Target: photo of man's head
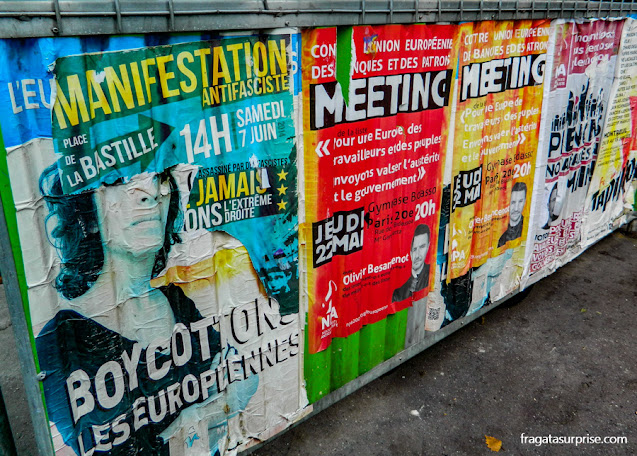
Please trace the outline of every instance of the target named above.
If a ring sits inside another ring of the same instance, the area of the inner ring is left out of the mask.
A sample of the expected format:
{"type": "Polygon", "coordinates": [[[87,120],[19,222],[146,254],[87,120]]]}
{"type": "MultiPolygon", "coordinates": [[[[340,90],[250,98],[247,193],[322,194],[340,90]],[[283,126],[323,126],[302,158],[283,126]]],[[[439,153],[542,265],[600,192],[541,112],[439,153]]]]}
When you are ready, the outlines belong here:
{"type": "Polygon", "coordinates": [[[502,247],[508,242],[519,238],[522,236],[523,224],[523,213],[526,202],[527,194],[527,187],[525,183],[521,182],[517,182],[512,186],[509,210],[509,223],[507,228],[500,238],[498,243],[498,247],[502,247]]]}
{"type": "Polygon", "coordinates": [[[561,210],[562,204],[562,200],[559,189],[559,184],[555,183],[550,192],[547,202],[548,215],[546,224],[544,225],[543,229],[549,229],[552,224],[559,218],[561,210]]]}
{"type": "Polygon", "coordinates": [[[412,276],[417,276],[423,270],[430,243],[430,231],[428,226],[424,224],[420,224],[416,228],[411,244],[410,255],[412,266],[412,276]]]}
{"type": "Polygon", "coordinates": [[[411,262],[411,274],[407,282],[400,287],[394,290],[392,297],[392,302],[398,302],[411,297],[412,293],[425,289],[429,282],[429,272],[430,266],[426,262],[427,256],[431,241],[431,234],[429,226],[425,224],[420,224],[415,227],[410,248],[409,254],[411,262]]]}

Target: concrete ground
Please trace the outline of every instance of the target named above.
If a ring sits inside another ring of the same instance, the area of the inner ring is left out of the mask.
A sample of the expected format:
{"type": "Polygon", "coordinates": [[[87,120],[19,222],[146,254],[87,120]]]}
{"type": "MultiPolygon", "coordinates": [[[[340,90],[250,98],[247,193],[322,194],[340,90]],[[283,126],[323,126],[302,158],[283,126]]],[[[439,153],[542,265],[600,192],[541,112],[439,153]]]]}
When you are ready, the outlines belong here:
{"type": "Polygon", "coordinates": [[[331,407],[308,420],[257,451],[252,455],[332,455],[493,455],[485,442],[485,434],[503,441],[501,453],[517,455],[637,455],[637,239],[616,233],[594,246],[577,259],[536,285],[525,300],[512,307],[499,307],[331,407]],[[628,438],[628,444],[549,445],[537,446],[521,443],[521,433],[530,436],[620,436],[628,438]]]}
{"type": "Polygon", "coordinates": [[[37,455],[33,430],[30,423],[30,419],[15,342],[4,290],[4,286],[0,286],[0,386],[13,434],[18,455],[37,455]]]}
{"type": "MultiPolygon", "coordinates": [[[[500,306],[422,353],[253,453],[257,456],[278,455],[482,455],[493,454],[485,442],[485,434],[503,441],[500,453],[518,455],[637,455],[637,329],[637,239],[616,233],[594,246],[577,259],[534,287],[526,299],[514,306],[500,306]],[[539,446],[521,443],[521,434],[531,437],[542,436],[627,437],[628,444],[546,444],[539,446]]],[[[10,326],[0,331],[0,381],[11,419],[19,454],[36,455],[32,434],[29,430],[26,403],[20,388],[20,380],[10,326]]],[[[8,324],[3,301],[0,305],[0,329],[8,324]]]]}

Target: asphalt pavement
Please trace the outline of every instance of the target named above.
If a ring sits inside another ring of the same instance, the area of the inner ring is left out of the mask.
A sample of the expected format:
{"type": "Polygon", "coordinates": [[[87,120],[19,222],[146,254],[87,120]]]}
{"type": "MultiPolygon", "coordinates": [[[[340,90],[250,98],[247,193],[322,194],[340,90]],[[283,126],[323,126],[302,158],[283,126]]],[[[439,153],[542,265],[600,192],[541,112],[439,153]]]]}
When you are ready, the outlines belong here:
{"type": "Polygon", "coordinates": [[[252,456],[331,455],[483,455],[496,454],[486,445],[486,435],[503,442],[499,453],[514,455],[637,455],[637,314],[637,239],[615,232],[572,262],[538,283],[522,301],[510,307],[503,304],[397,368],[311,418],[255,452],[252,456]],[[589,441],[596,437],[625,437],[629,443],[574,444],[542,443],[556,440],[589,441]]]}
{"type": "MultiPolygon", "coordinates": [[[[591,248],[578,258],[535,286],[525,299],[513,306],[501,305],[390,372],[377,379],[254,452],[255,456],[278,455],[493,455],[486,443],[485,435],[501,441],[500,453],[518,455],[637,455],[637,330],[637,238],[616,232],[591,248]],[[597,438],[612,438],[607,443],[591,443],[597,438]]],[[[13,339],[2,291],[0,300],[0,381],[20,455],[36,455],[13,339]]]]}

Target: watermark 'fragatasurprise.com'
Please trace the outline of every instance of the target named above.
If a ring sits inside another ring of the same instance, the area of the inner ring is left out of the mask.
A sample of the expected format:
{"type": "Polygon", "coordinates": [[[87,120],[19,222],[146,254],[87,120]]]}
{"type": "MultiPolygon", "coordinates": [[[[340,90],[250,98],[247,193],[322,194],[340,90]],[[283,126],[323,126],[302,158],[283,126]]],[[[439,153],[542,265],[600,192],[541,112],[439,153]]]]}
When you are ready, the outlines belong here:
{"type": "Polygon", "coordinates": [[[555,436],[550,434],[542,436],[530,436],[522,433],[520,437],[521,444],[528,444],[538,446],[544,445],[563,444],[575,445],[575,446],[591,444],[628,444],[628,439],[624,436],[593,436],[589,434],[576,436],[555,436]]]}

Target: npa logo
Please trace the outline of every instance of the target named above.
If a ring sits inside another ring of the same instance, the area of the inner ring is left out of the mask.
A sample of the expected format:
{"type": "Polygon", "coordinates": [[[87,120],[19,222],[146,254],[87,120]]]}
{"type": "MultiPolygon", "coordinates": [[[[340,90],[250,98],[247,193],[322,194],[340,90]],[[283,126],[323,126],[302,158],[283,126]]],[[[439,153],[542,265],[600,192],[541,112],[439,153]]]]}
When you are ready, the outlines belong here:
{"type": "Polygon", "coordinates": [[[337,291],[337,287],[334,281],[330,279],[328,291],[321,306],[323,310],[327,306],[326,316],[321,317],[321,328],[323,337],[329,336],[333,328],[338,326],[338,315],[334,306],[333,307],[332,295],[337,291]]]}
{"type": "Polygon", "coordinates": [[[567,81],[567,66],[563,63],[556,67],[555,73],[552,82],[552,89],[558,88],[562,88],[566,87],[567,81]]]}
{"type": "Polygon", "coordinates": [[[451,262],[463,261],[466,259],[465,250],[458,250],[459,244],[457,240],[456,237],[461,236],[466,236],[465,230],[457,230],[454,223],[452,230],[452,234],[453,234],[452,238],[451,247],[451,262]]]}

